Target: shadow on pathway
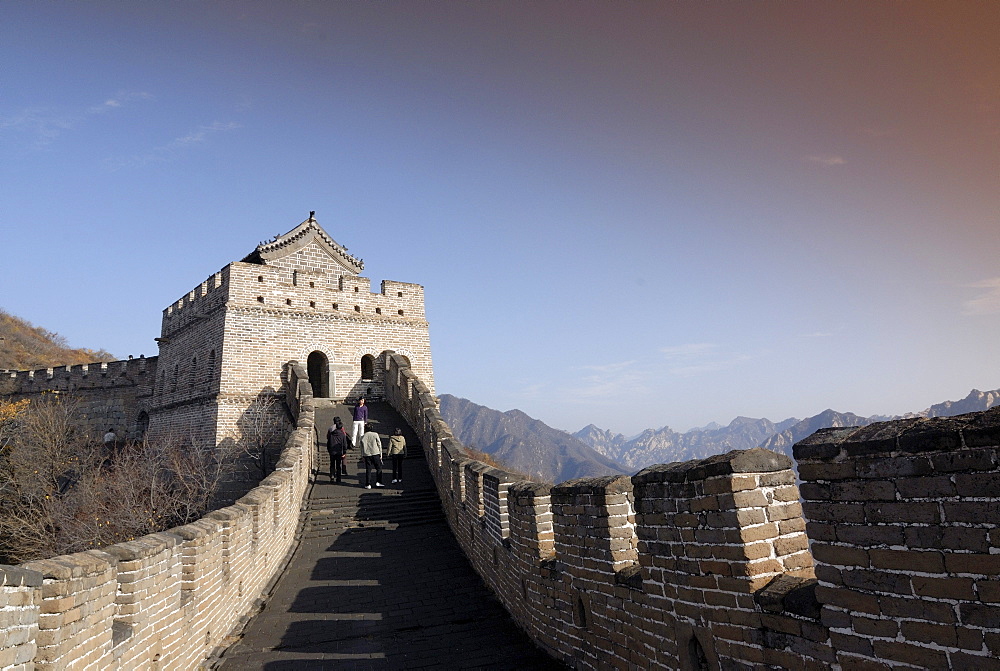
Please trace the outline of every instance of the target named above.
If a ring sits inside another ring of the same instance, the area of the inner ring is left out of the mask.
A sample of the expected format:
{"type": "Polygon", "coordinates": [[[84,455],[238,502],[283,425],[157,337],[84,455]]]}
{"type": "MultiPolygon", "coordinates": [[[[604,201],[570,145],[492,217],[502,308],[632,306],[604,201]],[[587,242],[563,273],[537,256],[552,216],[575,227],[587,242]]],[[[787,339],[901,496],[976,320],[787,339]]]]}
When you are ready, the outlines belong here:
{"type": "MultiPolygon", "coordinates": [[[[300,544],[261,613],[254,617],[238,641],[225,652],[217,668],[229,671],[252,669],[280,670],[323,669],[565,669],[541,651],[518,628],[474,572],[450,532],[421,452],[417,446],[405,461],[403,482],[380,489],[364,490],[358,480],[357,450],[348,455],[350,477],[341,485],[329,483],[326,449],[321,449],[320,472],[301,517],[300,544]]],[[[388,405],[374,403],[371,410],[378,431],[385,436],[404,422],[388,405]]],[[[348,408],[327,406],[317,411],[317,424],[323,437],[334,413],[348,419],[348,408]]],[[[385,483],[391,481],[391,468],[385,474],[385,483]]],[[[411,432],[407,445],[417,443],[411,432]]]]}

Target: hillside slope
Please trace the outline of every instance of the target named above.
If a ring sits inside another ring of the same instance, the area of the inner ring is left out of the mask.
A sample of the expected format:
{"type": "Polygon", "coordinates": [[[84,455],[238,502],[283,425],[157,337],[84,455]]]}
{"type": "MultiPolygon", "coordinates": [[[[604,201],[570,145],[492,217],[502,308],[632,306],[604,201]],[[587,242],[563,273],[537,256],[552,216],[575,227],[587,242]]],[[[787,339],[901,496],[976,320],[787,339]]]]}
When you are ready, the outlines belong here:
{"type": "Polygon", "coordinates": [[[0,308],[0,369],[17,370],[27,370],[105,361],[113,361],[117,358],[105,350],[78,349],[70,348],[64,337],[36,326],[5,311],[0,308]]]}

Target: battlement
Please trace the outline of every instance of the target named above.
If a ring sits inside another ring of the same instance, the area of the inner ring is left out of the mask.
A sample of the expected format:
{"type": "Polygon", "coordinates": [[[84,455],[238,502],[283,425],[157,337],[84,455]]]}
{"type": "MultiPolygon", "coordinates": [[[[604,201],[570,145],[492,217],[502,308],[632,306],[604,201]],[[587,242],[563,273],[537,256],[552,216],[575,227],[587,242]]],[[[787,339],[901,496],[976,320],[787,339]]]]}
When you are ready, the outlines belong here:
{"type": "Polygon", "coordinates": [[[439,414],[434,398],[401,358],[392,356],[386,381],[388,399],[419,434],[450,525],[469,560],[519,624],[540,646],[576,668],[891,668],[992,668],[1000,651],[999,525],[996,516],[1000,492],[1000,409],[945,419],[916,419],[819,432],[794,447],[802,482],[800,495],[790,458],[762,449],[732,452],[697,461],[652,466],[631,477],[584,478],[553,486],[531,482],[472,460],[439,414]]]}
{"type": "Polygon", "coordinates": [[[392,281],[382,281],[379,293],[372,293],[370,278],[346,274],[244,263],[234,263],[229,266],[231,300],[239,305],[330,316],[411,322],[421,322],[425,320],[424,303],[424,289],[421,285],[392,281]]]}
{"type": "Polygon", "coordinates": [[[178,331],[204,318],[209,314],[220,307],[228,300],[229,266],[226,266],[163,310],[161,337],[169,337],[178,331]]]}
{"type": "Polygon", "coordinates": [[[128,387],[144,384],[151,384],[155,376],[157,357],[146,358],[142,356],[119,361],[91,363],[23,371],[0,371],[0,377],[4,382],[2,389],[3,394],[31,394],[56,391],[65,392],[94,389],[128,387]]]}

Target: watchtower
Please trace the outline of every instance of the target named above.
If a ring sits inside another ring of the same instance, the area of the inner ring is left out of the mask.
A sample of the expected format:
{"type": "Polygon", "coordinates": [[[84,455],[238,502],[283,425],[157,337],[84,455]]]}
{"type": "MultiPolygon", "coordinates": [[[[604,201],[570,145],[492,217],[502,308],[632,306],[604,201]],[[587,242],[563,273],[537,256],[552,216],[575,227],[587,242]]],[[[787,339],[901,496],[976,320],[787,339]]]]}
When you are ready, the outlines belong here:
{"type": "Polygon", "coordinates": [[[374,399],[383,398],[387,351],[402,355],[433,392],[433,373],[422,285],[382,280],[379,293],[372,293],[369,279],[360,276],[364,264],[326,233],[311,216],[287,233],[260,244],[241,261],[230,263],[163,311],[156,378],[146,417],[139,417],[139,423],[148,422],[150,436],[174,434],[214,444],[240,431],[249,408],[261,398],[282,396],[284,367],[291,359],[305,364],[316,397],[351,401],[362,396],[374,399]]]}

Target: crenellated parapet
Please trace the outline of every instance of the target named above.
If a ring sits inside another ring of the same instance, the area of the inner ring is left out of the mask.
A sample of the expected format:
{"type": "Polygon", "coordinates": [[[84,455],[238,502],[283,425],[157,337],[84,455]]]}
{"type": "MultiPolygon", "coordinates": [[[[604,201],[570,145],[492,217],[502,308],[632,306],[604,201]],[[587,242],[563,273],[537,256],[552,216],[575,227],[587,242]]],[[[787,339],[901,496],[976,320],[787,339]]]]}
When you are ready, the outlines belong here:
{"type": "Polygon", "coordinates": [[[1000,408],[947,418],[899,420],[855,429],[823,429],[794,447],[803,481],[801,489],[818,579],[817,596],[840,664],[847,668],[891,662],[930,668],[978,669],[995,667],[1000,647],[1000,408]]]}
{"type": "Polygon", "coordinates": [[[274,472],[233,505],[213,512],[193,523],[101,549],[27,563],[18,567],[0,566],[0,669],[194,669],[227,645],[227,637],[242,619],[258,608],[270,582],[274,580],[293,548],[300,508],[316,463],[314,436],[314,405],[306,371],[296,362],[290,363],[285,393],[298,421],[286,443],[274,472]]]}
{"type": "Polygon", "coordinates": [[[26,371],[0,371],[0,394],[11,400],[34,399],[51,394],[63,395],[74,399],[76,412],[75,423],[77,428],[96,439],[112,427],[122,437],[137,439],[142,435],[143,413],[149,409],[157,375],[158,357],[140,357],[126,360],[73,365],[26,371]]]}
{"type": "Polygon", "coordinates": [[[995,512],[1000,495],[1000,410],[944,420],[907,420],[862,428],[822,431],[795,447],[802,481],[801,497],[790,458],[762,449],[736,451],[697,461],[653,466],[631,477],[589,478],[548,486],[476,462],[456,439],[402,357],[389,356],[386,396],[420,434],[449,524],[471,563],[513,616],[541,647],[576,668],[881,668],[887,664],[956,669],[991,668],[1000,650],[1000,597],[996,597],[1000,538],[995,512]]]}
{"type": "Polygon", "coordinates": [[[228,266],[214,274],[169,306],[163,310],[161,337],[168,338],[178,331],[204,319],[224,305],[228,299],[228,291],[230,270],[228,266]]]}
{"type": "Polygon", "coordinates": [[[307,271],[279,266],[267,266],[248,263],[232,263],[223,271],[229,279],[229,299],[236,305],[258,309],[263,308],[281,311],[295,311],[318,315],[326,315],[331,318],[400,321],[406,323],[425,321],[424,304],[424,289],[421,285],[392,281],[382,281],[379,292],[371,292],[371,280],[365,277],[319,271],[307,271]]]}
{"type": "Polygon", "coordinates": [[[23,371],[0,371],[0,377],[5,381],[4,394],[35,394],[55,391],[64,392],[97,389],[112,389],[124,387],[146,387],[148,394],[155,376],[157,357],[139,357],[126,360],[75,365],[23,371]]]}

